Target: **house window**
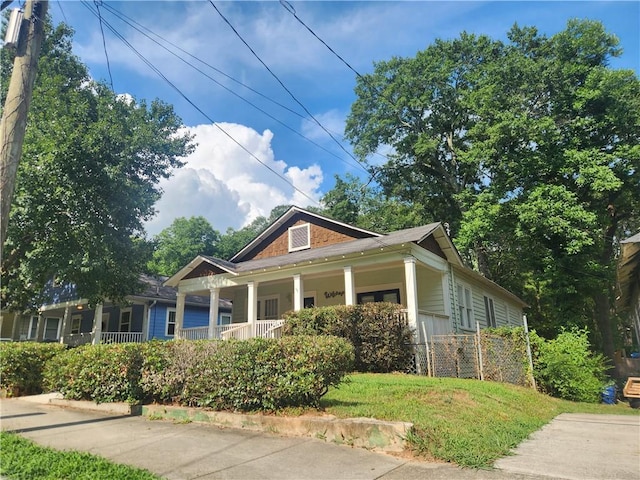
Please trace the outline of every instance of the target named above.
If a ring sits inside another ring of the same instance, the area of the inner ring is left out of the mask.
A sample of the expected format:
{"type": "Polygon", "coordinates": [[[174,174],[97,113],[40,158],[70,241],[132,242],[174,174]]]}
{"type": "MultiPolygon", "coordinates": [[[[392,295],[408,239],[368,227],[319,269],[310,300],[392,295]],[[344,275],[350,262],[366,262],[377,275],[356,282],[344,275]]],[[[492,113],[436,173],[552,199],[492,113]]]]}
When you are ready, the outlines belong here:
{"type": "Polygon", "coordinates": [[[45,321],[43,340],[59,340],[60,318],[48,317],[44,319],[45,321]]]}
{"type": "Polygon", "coordinates": [[[228,325],[232,323],[232,315],[227,313],[223,313],[221,314],[220,315],[220,325],[228,325]]]}
{"type": "Polygon", "coordinates": [[[258,316],[257,320],[275,320],[279,318],[279,311],[278,307],[279,301],[279,297],[276,295],[268,297],[262,297],[258,299],[257,312],[258,316]]]}
{"type": "Polygon", "coordinates": [[[315,296],[305,296],[303,300],[303,308],[312,308],[316,305],[315,296]]]}
{"type": "Polygon", "coordinates": [[[166,333],[165,331],[166,336],[175,336],[176,318],[176,308],[168,308],[166,318],[166,333]]]}
{"type": "Polygon", "coordinates": [[[471,289],[465,285],[457,284],[457,292],[458,312],[462,328],[470,329],[473,328],[474,319],[473,316],[473,306],[471,289]]]}
{"type": "Polygon", "coordinates": [[[36,316],[31,316],[30,321],[29,327],[27,333],[27,338],[30,339],[35,339],[37,336],[38,318],[40,317],[36,316]]]}
{"type": "Polygon", "coordinates": [[[289,237],[289,252],[293,252],[296,251],[310,248],[310,225],[309,223],[301,225],[292,227],[288,229],[289,237]]]}
{"type": "Polygon", "coordinates": [[[360,304],[376,302],[387,302],[400,304],[400,289],[390,289],[388,290],[383,290],[370,292],[366,292],[357,294],[357,303],[360,304]]]}
{"type": "Polygon", "coordinates": [[[73,334],[80,334],[82,316],[80,315],[73,315],[71,321],[71,329],[70,333],[73,334]]]}
{"type": "Polygon", "coordinates": [[[120,310],[120,315],[119,332],[130,332],[131,325],[132,313],[131,308],[127,309],[120,310]]]}
{"type": "Polygon", "coordinates": [[[496,326],[496,320],[495,316],[494,303],[493,299],[487,296],[484,296],[484,300],[486,316],[487,326],[495,328],[496,326]]]}

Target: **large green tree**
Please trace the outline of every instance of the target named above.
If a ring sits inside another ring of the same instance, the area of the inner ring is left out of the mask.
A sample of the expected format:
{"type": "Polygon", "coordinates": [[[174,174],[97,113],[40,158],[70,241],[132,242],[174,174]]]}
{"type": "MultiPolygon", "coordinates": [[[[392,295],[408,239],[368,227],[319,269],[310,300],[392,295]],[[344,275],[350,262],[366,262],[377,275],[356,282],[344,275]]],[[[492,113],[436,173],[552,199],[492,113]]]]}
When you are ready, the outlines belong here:
{"type": "MultiPolygon", "coordinates": [[[[154,204],[161,194],[158,184],[160,179],[168,177],[172,169],[181,165],[180,158],[191,151],[190,137],[180,132],[181,122],[170,106],[159,101],[149,103],[115,95],[106,86],[91,79],[86,68],[71,51],[72,30],[62,24],[54,28],[49,26],[41,55],[8,230],[8,238],[3,250],[2,267],[2,307],[26,308],[37,304],[39,294],[51,279],[75,284],[80,295],[94,303],[108,297],[117,301],[133,291],[146,261],[140,239],[144,236],[143,223],[154,215],[154,204]]],[[[9,75],[11,58],[3,48],[3,75],[9,75]]]]}
{"type": "Polygon", "coordinates": [[[437,41],[415,57],[376,64],[374,73],[357,80],[357,97],[348,120],[346,133],[363,159],[384,145],[393,147],[393,155],[375,172],[386,195],[421,205],[433,220],[449,221],[458,248],[482,273],[521,294],[532,306],[532,323],[551,334],[565,324],[586,324],[598,332],[598,342],[607,356],[612,357],[615,344],[611,305],[616,241],[637,227],[640,207],[640,86],[635,72],[609,68],[610,58],[621,54],[616,37],[606,32],[599,22],[571,20],[564,31],[547,38],[532,28],[513,27],[506,43],[464,34],[451,41],[437,41]]]}
{"type": "Polygon", "coordinates": [[[220,239],[220,235],[203,216],[187,218],[183,217],[175,219],[171,225],[154,237],[153,242],[155,247],[152,258],[148,264],[148,268],[151,272],[161,275],[170,276],[186,265],[198,255],[213,255],[216,251],[216,245],[220,239]]]}

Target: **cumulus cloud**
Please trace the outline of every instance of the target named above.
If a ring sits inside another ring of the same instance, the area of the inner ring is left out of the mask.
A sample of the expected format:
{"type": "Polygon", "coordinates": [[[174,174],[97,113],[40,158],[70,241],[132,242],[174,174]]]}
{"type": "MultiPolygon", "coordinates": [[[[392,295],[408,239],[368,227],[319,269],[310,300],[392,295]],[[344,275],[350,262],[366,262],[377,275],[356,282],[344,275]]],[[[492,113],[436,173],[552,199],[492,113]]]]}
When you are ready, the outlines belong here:
{"type": "Polygon", "coordinates": [[[321,195],[319,189],[323,179],[323,173],[320,167],[314,164],[306,168],[301,168],[276,159],[271,144],[274,135],[267,129],[261,134],[246,126],[228,123],[220,123],[213,125],[201,125],[186,128],[193,136],[198,148],[185,160],[185,166],[175,172],[173,177],[162,182],[163,196],[156,205],[157,216],[145,225],[149,235],[155,235],[168,226],[178,217],[204,216],[216,230],[223,232],[229,227],[237,229],[249,223],[259,216],[268,216],[274,207],[284,204],[293,204],[303,207],[315,204],[321,195]]]}

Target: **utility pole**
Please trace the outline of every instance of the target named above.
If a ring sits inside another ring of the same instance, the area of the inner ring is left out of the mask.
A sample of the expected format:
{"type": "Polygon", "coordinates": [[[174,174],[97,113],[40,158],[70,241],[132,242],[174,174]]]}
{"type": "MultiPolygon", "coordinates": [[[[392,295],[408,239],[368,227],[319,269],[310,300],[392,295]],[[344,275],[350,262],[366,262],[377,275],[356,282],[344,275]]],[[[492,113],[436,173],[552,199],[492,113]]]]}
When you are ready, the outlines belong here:
{"type": "Polygon", "coordinates": [[[6,239],[9,216],[26,127],[28,110],[36,75],[37,65],[44,33],[44,22],[48,7],[48,0],[27,0],[14,62],[13,69],[0,125],[0,250],[4,245],[6,239]]]}

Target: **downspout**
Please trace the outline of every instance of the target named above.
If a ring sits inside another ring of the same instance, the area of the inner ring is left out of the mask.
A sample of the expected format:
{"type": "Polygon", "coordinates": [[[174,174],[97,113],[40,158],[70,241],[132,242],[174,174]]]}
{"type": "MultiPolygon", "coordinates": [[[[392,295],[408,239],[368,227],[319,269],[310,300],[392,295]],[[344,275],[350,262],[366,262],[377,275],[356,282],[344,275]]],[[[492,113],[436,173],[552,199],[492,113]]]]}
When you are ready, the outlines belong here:
{"type": "MultiPolygon", "coordinates": [[[[147,330],[146,335],[146,339],[149,340],[149,334],[151,326],[151,313],[157,303],[157,300],[155,300],[149,305],[148,309],[147,330]]],[[[155,309],[154,311],[154,328],[155,326],[155,309]]]]}

